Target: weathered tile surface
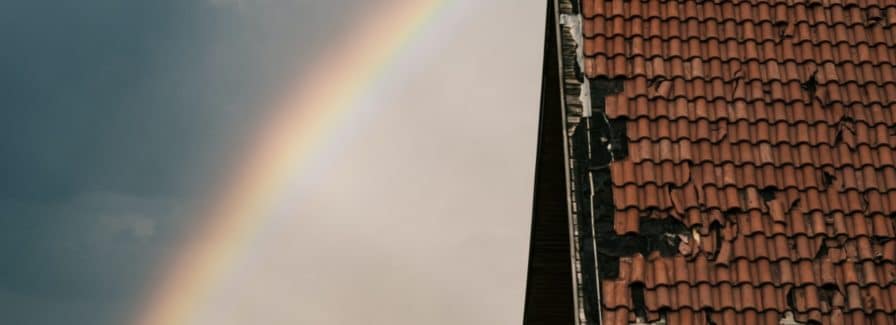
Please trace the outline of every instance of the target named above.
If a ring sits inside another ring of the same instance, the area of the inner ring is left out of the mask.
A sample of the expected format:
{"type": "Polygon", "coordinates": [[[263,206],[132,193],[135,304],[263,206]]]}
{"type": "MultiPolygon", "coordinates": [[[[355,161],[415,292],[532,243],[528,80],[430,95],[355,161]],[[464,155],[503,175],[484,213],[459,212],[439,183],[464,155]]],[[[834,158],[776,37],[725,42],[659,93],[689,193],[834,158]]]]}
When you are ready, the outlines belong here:
{"type": "Polygon", "coordinates": [[[825,324],[896,324],[896,128],[896,0],[837,1],[713,0],[620,0],[604,1],[582,0],[585,72],[589,78],[622,78],[624,91],[606,97],[606,116],[623,122],[628,140],[628,156],[610,165],[615,210],[613,226],[615,235],[637,235],[645,219],[676,218],[689,230],[673,235],[679,251],[664,256],[657,251],[620,257],[617,276],[601,279],[603,324],[627,324],[639,317],[650,322],[664,317],[669,324],[779,324],[783,318],[825,324]]]}

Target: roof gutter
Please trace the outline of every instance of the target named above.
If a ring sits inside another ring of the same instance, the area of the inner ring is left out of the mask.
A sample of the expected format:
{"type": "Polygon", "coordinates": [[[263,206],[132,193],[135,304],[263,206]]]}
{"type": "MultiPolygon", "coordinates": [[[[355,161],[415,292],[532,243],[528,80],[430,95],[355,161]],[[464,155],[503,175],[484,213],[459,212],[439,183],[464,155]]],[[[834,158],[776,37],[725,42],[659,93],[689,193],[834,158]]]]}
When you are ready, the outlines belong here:
{"type": "MultiPolygon", "coordinates": [[[[569,157],[571,157],[570,148],[569,108],[566,99],[567,76],[564,72],[564,64],[567,60],[564,42],[568,37],[561,32],[567,30],[564,26],[576,21],[570,14],[561,13],[561,5],[565,5],[570,0],[552,0],[553,4],[554,26],[556,38],[556,46],[558,62],[558,73],[561,78],[559,93],[560,93],[560,105],[563,111],[563,115],[566,119],[564,128],[565,132],[563,144],[564,170],[566,195],[567,221],[569,236],[570,258],[572,274],[572,297],[574,313],[573,320],[575,325],[588,323],[583,307],[581,267],[577,231],[577,226],[573,188],[572,168],[569,157]]],[[[576,61],[580,63],[583,56],[581,46],[576,45],[576,61]]],[[[581,32],[581,17],[578,15],[578,30],[581,32]]],[[[580,41],[582,34],[578,34],[580,41]]],[[[575,40],[575,31],[572,36],[575,40]]]]}
{"type": "Polygon", "coordinates": [[[590,81],[584,75],[584,57],[583,20],[579,0],[554,0],[557,18],[558,46],[560,61],[559,67],[563,82],[561,93],[562,105],[566,119],[566,139],[564,145],[567,192],[568,208],[568,224],[570,228],[570,251],[574,277],[576,324],[600,324],[602,317],[595,224],[597,214],[594,207],[596,189],[591,170],[592,160],[591,143],[600,139],[592,139],[592,110],[590,81]]]}

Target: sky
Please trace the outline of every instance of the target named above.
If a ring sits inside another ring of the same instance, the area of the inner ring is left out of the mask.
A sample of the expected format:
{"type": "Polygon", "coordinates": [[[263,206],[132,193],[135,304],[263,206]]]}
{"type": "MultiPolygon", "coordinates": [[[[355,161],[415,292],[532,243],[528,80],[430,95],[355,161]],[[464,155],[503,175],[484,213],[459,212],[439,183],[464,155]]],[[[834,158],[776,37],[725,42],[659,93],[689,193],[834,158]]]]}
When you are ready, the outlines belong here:
{"type": "MultiPolygon", "coordinates": [[[[13,0],[0,3],[0,180],[0,321],[18,324],[127,324],[146,306],[146,293],[157,287],[171,256],[184,248],[203,225],[196,209],[232,176],[263,122],[296,79],[308,81],[336,40],[359,34],[356,22],[394,1],[186,0],[127,1],[109,0],[13,0]]],[[[326,147],[309,158],[311,171],[301,175],[303,187],[289,199],[290,221],[271,221],[263,226],[242,254],[222,272],[222,282],[207,294],[193,324],[421,324],[500,324],[521,322],[531,208],[545,9],[543,2],[448,0],[392,58],[353,105],[349,116],[320,142],[326,147]]]]}

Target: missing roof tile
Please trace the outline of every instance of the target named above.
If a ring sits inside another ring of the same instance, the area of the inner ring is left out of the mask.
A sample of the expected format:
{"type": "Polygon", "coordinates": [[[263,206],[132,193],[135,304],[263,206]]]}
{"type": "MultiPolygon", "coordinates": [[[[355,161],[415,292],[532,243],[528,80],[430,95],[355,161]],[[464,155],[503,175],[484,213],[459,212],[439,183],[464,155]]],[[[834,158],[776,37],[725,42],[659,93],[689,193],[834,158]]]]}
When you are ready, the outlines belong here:
{"type": "Polygon", "coordinates": [[[721,248],[721,244],[724,239],[724,236],[722,232],[722,224],[717,220],[713,220],[710,224],[709,228],[711,233],[714,235],[714,240],[713,251],[709,257],[709,260],[716,260],[719,254],[721,248]]]}
{"type": "Polygon", "coordinates": [[[788,32],[789,24],[789,22],[785,21],[778,21],[774,23],[774,28],[779,39],[782,40],[790,36],[788,32]]]}
{"type": "Polygon", "coordinates": [[[611,279],[619,277],[619,256],[611,256],[603,254],[599,254],[597,260],[600,266],[599,271],[599,279],[611,279]]]}
{"type": "Polygon", "coordinates": [[[647,309],[644,296],[645,287],[643,283],[639,282],[634,282],[629,285],[630,295],[632,300],[632,304],[633,310],[636,316],[642,319],[647,319],[647,309]]]}
{"type": "Polygon", "coordinates": [[[706,325],[718,325],[712,318],[712,309],[710,308],[703,308],[702,312],[704,316],[704,321],[706,325]]]}
{"type": "MultiPolygon", "coordinates": [[[[635,234],[618,235],[612,232],[603,233],[597,237],[598,254],[614,257],[627,256],[639,253],[644,256],[648,256],[653,252],[658,252],[663,256],[672,256],[679,255],[683,238],[691,237],[691,231],[679,220],[673,217],[657,218],[650,216],[646,216],[639,219],[639,232],[635,234]]],[[[612,271],[602,264],[601,269],[608,275],[615,274],[619,271],[612,271]]]]}
{"type": "Polygon", "coordinates": [[[763,188],[759,191],[759,193],[764,202],[768,202],[774,200],[776,197],[776,195],[779,190],[777,187],[772,186],[768,186],[763,188]]]}
{"type": "Polygon", "coordinates": [[[818,71],[816,69],[813,73],[809,78],[809,79],[801,83],[801,89],[809,93],[810,97],[810,101],[813,99],[816,93],[817,88],[818,84],[816,77],[818,71]]]}
{"type": "Polygon", "coordinates": [[[837,179],[836,175],[833,174],[826,171],[822,171],[822,179],[823,189],[827,189],[833,185],[833,184],[837,179]]]}
{"type": "Polygon", "coordinates": [[[820,287],[819,294],[819,298],[823,304],[825,304],[827,309],[830,310],[834,308],[835,304],[838,305],[842,304],[842,297],[839,297],[840,291],[836,284],[832,283],[825,283],[820,287]]]}
{"type": "Polygon", "coordinates": [[[815,260],[818,260],[828,256],[829,250],[829,248],[826,241],[823,241],[819,248],[814,257],[815,260]]]}
{"type": "Polygon", "coordinates": [[[794,287],[790,287],[787,291],[785,296],[786,298],[786,302],[790,310],[798,310],[796,303],[796,290],[794,287]]]}
{"type": "Polygon", "coordinates": [[[608,121],[610,122],[610,137],[608,140],[610,146],[613,159],[617,161],[625,159],[628,155],[628,151],[627,122],[627,118],[619,118],[608,121]]]}

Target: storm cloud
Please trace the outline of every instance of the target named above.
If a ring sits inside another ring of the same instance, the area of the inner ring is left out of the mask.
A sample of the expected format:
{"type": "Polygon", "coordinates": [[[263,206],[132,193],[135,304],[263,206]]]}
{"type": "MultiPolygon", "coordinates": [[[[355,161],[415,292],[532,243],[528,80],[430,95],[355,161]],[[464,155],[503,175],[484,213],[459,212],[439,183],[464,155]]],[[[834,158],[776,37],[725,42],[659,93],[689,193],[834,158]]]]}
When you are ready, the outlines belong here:
{"type": "MultiPolygon", "coordinates": [[[[335,1],[237,0],[81,1],[15,0],[0,5],[0,179],[0,319],[19,324],[121,324],[132,317],[166,259],[196,231],[196,209],[227,178],[269,107],[268,103],[313,64],[334,38],[350,35],[353,23],[379,2],[335,1]]],[[[207,323],[281,322],[285,319],[310,324],[359,322],[379,324],[456,323],[512,323],[521,320],[534,158],[544,14],[543,3],[457,1],[449,25],[436,27],[415,45],[423,57],[397,63],[384,74],[375,106],[315,171],[319,184],[295,202],[300,219],[294,228],[268,229],[258,243],[267,253],[246,257],[230,276],[237,281],[221,290],[270,298],[257,305],[222,300],[214,306],[242,303],[240,310],[208,316],[207,323]]]]}

